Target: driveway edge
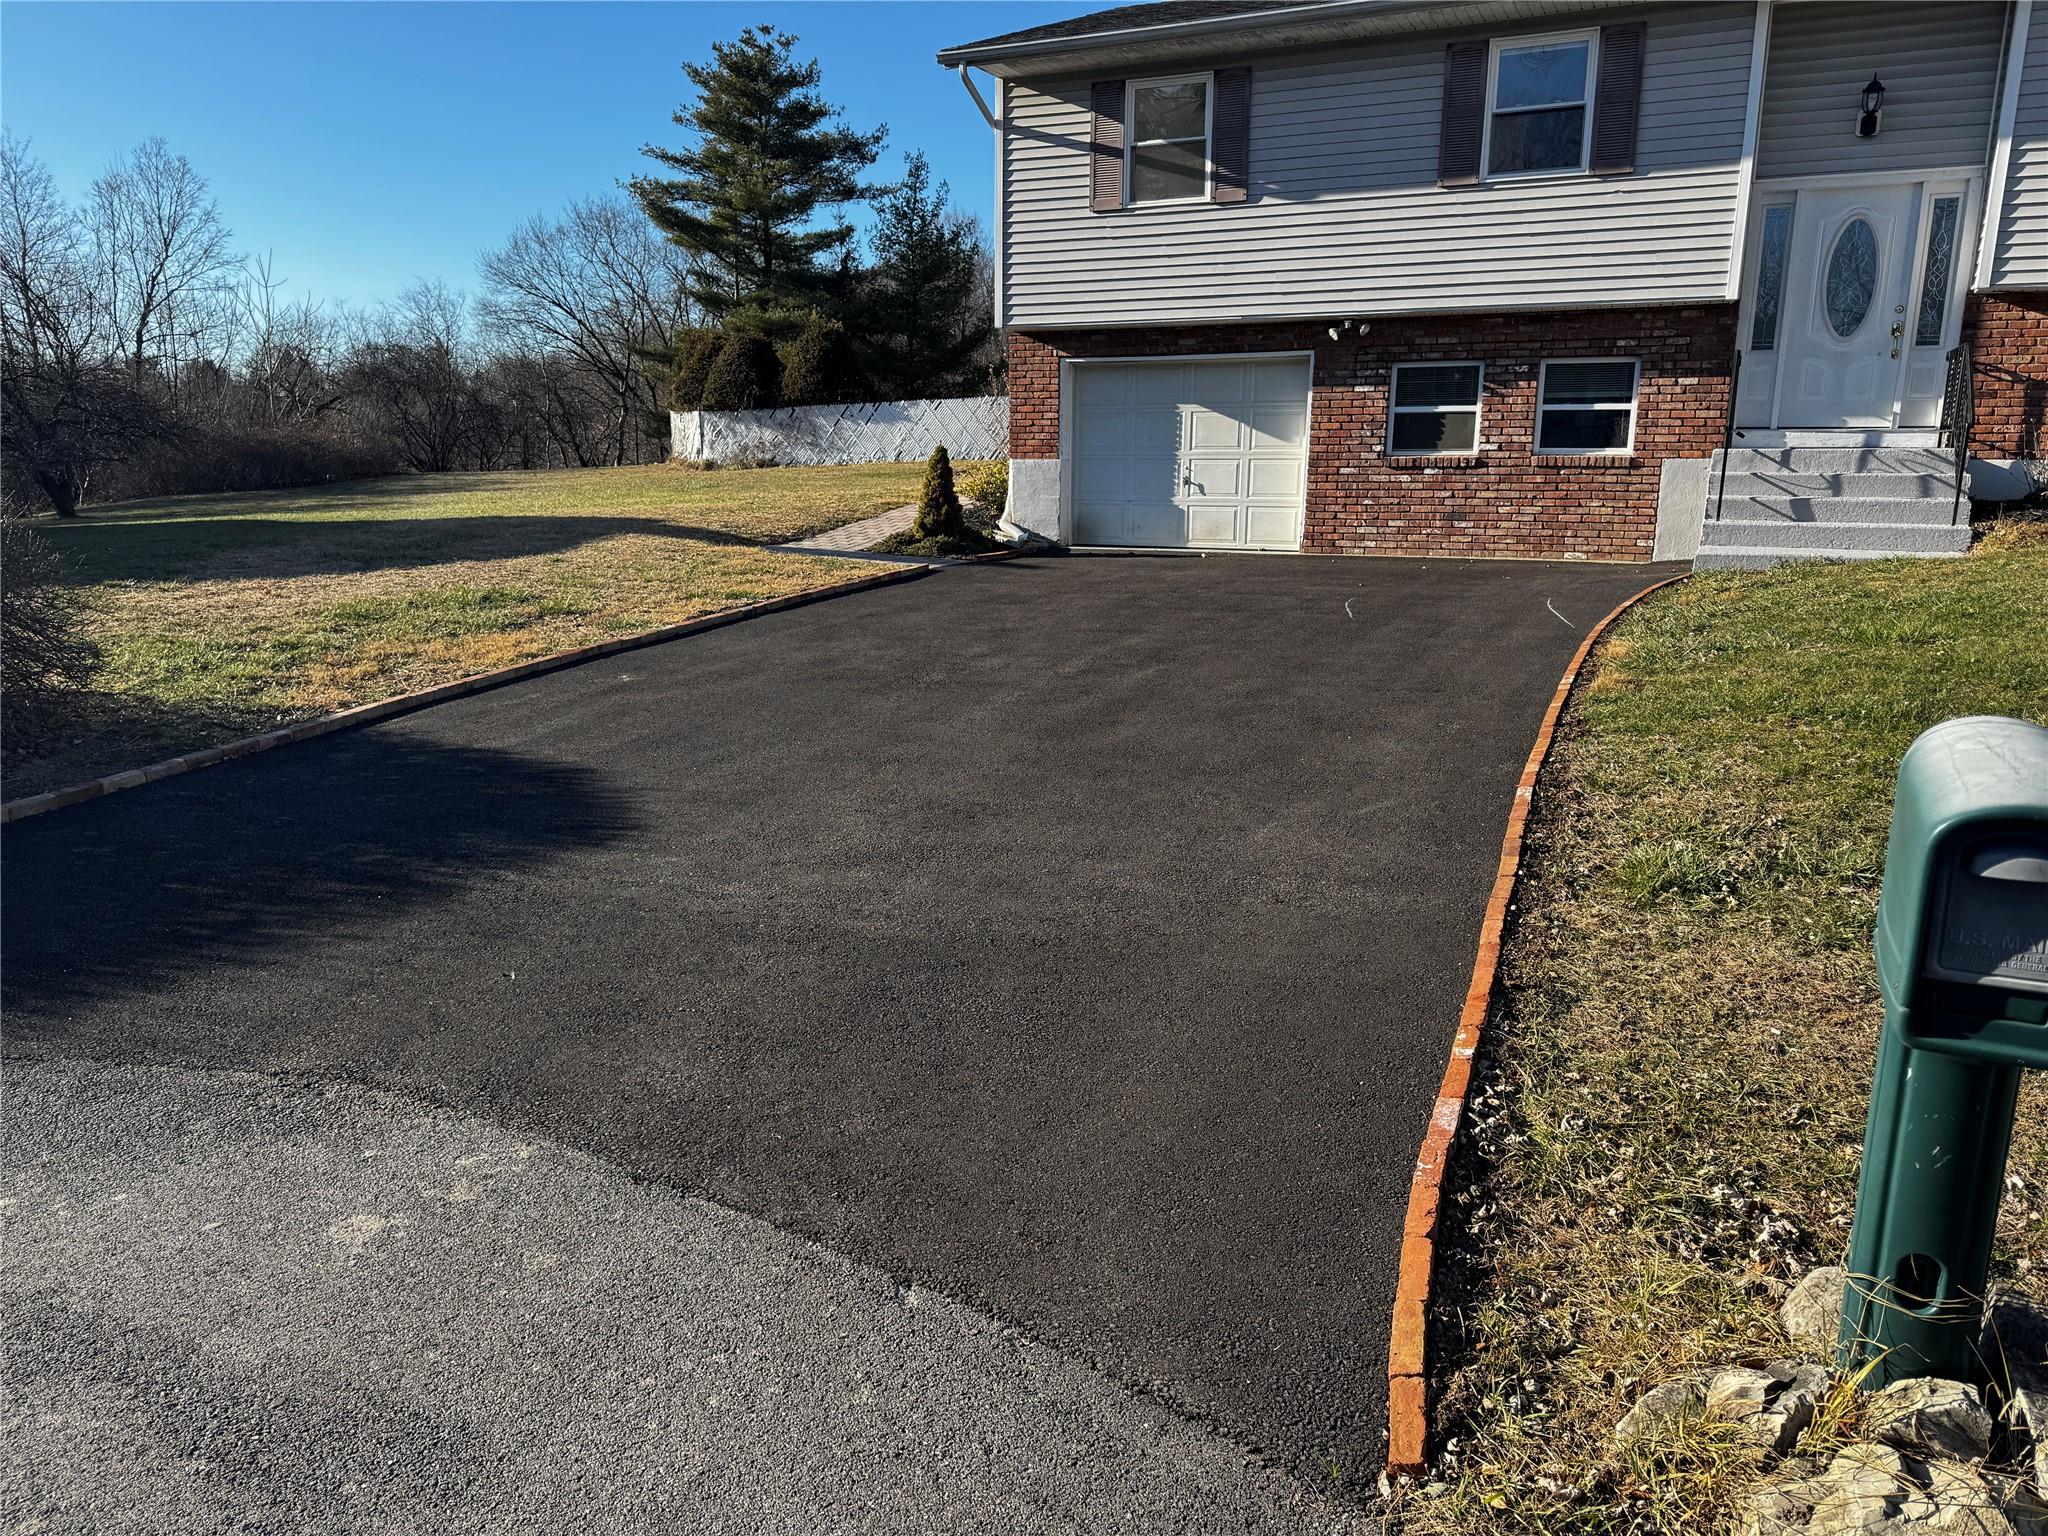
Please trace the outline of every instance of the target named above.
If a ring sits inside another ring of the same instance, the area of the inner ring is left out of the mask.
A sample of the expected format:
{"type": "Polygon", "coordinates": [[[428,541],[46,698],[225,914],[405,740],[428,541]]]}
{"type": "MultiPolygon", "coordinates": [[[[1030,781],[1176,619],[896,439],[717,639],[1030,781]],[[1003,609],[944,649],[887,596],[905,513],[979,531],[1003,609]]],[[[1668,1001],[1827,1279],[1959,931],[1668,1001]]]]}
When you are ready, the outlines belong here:
{"type": "Polygon", "coordinates": [[[348,728],[368,724],[561,669],[835,597],[923,578],[941,567],[923,564],[904,566],[600,642],[350,708],[120,772],[0,804],[0,826],[209,766],[348,728]]]}
{"type": "Polygon", "coordinates": [[[1443,1175],[1462,1119],[1476,1051],[1487,1018],[1499,964],[1504,925],[1520,868],[1526,828],[1537,780],[1549,754],[1558,722],[1586,659],[1607,630],[1634,605],[1652,593],[1686,579],[1683,575],[1656,582],[1624,600],[1590,629],[1564,669],[1517,784],[1506,827],[1499,864],[1482,923],[1478,951],[1449,1058],[1414,1169],[1401,1246],[1388,1363],[1388,1475],[1417,1476],[1425,1470],[1429,1424],[1425,1366],[1426,1335],[1443,1175]]]}

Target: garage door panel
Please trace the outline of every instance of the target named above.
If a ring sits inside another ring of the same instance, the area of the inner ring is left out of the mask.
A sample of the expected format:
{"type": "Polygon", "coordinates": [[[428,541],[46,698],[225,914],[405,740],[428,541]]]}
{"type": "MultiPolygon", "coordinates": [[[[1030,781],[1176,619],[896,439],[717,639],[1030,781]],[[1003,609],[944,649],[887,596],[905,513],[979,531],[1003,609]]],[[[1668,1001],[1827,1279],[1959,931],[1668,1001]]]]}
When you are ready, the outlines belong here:
{"type": "Polygon", "coordinates": [[[1192,501],[1188,504],[1187,513],[1189,541],[1196,544],[1226,546],[1240,545],[1243,541],[1239,528],[1239,508],[1236,504],[1192,501]]]}
{"type": "Polygon", "coordinates": [[[1240,363],[1209,363],[1192,365],[1188,369],[1189,401],[1208,410],[1225,412],[1248,401],[1251,396],[1251,365],[1240,363]]]}
{"type": "Polygon", "coordinates": [[[1126,407],[1131,404],[1134,381],[1131,370],[1118,368],[1090,368],[1077,368],[1071,373],[1075,406],[1091,408],[1126,407]]]}
{"type": "Polygon", "coordinates": [[[1286,504],[1291,515],[1300,502],[1303,485],[1302,465],[1297,461],[1270,459],[1256,459],[1248,462],[1249,480],[1246,493],[1249,497],[1268,502],[1278,501],[1286,504]]]}
{"type": "Polygon", "coordinates": [[[1246,494],[1245,475],[1246,464],[1243,460],[1208,457],[1191,457],[1186,460],[1182,489],[1191,497],[1239,499],[1246,494]]]}
{"type": "Polygon", "coordinates": [[[1128,410],[1105,407],[1094,407],[1078,413],[1075,424],[1075,441],[1080,452],[1088,459],[1125,453],[1132,441],[1136,426],[1134,414],[1128,410]]]}
{"type": "Polygon", "coordinates": [[[1255,450],[1277,449],[1292,452],[1297,450],[1305,435],[1306,412],[1299,400],[1291,403],[1254,405],[1250,414],[1249,434],[1246,446],[1255,450]]]}
{"type": "Polygon", "coordinates": [[[1305,482],[1304,463],[1310,380],[1306,359],[1074,365],[1069,442],[1073,444],[1074,537],[1077,542],[1167,547],[1290,549],[1300,546],[1305,482]]]}
{"type": "Polygon", "coordinates": [[[1183,369],[1176,365],[1131,366],[1123,371],[1131,376],[1131,400],[1140,405],[1163,405],[1178,408],[1187,399],[1187,388],[1183,369]]]}
{"type": "Polygon", "coordinates": [[[1294,505],[1266,506],[1251,504],[1246,507],[1245,539],[1248,543],[1264,547],[1283,547],[1299,542],[1298,512],[1294,505]]]}
{"type": "Polygon", "coordinates": [[[1130,446],[1134,449],[1150,453],[1162,450],[1170,456],[1179,445],[1182,426],[1181,414],[1178,408],[1166,409],[1150,407],[1133,413],[1130,446]]]}
{"type": "Polygon", "coordinates": [[[1132,494],[1131,475],[1133,464],[1127,457],[1094,457],[1084,453],[1077,460],[1074,481],[1077,498],[1083,501],[1122,501],[1132,494]]]}
{"type": "Polygon", "coordinates": [[[1122,503],[1099,503],[1080,501],[1076,504],[1075,539],[1077,543],[1114,545],[1128,542],[1122,503]]]}
{"type": "Polygon", "coordinates": [[[1131,504],[1127,509],[1125,541],[1129,543],[1170,547],[1185,544],[1187,540],[1187,518],[1181,507],[1170,503],[1144,502],[1131,504]]]}
{"type": "Polygon", "coordinates": [[[1242,450],[1246,445],[1247,425],[1230,416],[1197,406],[1190,408],[1186,415],[1187,445],[1190,450],[1215,449],[1242,450]]]}
{"type": "Polygon", "coordinates": [[[1181,479],[1177,459],[1157,456],[1133,457],[1130,461],[1129,498],[1142,500],[1173,501],[1181,491],[1181,479]]]}
{"type": "Polygon", "coordinates": [[[1260,402],[1286,403],[1299,406],[1305,393],[1307,365],[1303,360],[1272,360],[1253,365],[1252,398],[1260,402]]]}

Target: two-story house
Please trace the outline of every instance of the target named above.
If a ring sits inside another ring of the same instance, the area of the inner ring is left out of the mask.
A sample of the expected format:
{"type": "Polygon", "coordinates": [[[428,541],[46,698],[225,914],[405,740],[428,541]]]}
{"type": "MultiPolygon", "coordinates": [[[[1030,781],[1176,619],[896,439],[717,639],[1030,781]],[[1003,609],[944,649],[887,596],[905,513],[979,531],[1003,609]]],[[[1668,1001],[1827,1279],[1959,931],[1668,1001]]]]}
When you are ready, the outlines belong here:
{"type": "Polygon", "coordinates": [[[1068,545],[1637,559],[1693,553],[1705,517],[1709,558],[1756,564],[1789,553],[1954,552],[1969,538],[1954,522],[1953,459],[1934,450],[1947,392],[1974,387],[1979,492],[1995,483],[1994,464],[2039,458],[2048,388],[2048,20],[2027,0],[1709,0],[1664,4],[1558,0],[1160,0],[945,49],[995,130],[997,313],[1009,339],[1012,522],[1068,545]]]}

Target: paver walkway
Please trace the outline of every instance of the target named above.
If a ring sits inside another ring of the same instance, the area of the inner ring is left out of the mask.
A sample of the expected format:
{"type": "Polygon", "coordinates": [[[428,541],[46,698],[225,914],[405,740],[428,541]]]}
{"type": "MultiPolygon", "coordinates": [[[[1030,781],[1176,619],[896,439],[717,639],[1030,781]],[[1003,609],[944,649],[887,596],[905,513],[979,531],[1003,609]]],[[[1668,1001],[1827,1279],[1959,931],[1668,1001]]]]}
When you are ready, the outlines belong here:
{"type": "Polygon", "coordinates": [[[841,526],[799,541],[773,547],[784,552],[810,554],[866,552],[883,539],[908,530],[915,519],[916,507],[910,503],[877,515],[841,526]]]}

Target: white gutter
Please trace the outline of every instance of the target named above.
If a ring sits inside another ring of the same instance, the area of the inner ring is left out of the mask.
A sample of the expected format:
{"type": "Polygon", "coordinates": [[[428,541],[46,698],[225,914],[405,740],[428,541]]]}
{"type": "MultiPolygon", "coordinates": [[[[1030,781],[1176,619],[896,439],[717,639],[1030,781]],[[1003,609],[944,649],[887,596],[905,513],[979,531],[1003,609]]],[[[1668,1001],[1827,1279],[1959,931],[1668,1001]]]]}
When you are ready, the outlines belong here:
{"type": "Polygon", "coordinates": [[[2007,53],[2006,71],[1991,163],[1987,180],[1973,288],[1982,290],[1991,286],[2021,87],[2033,0],[2017,0],[2007,53]]]}

